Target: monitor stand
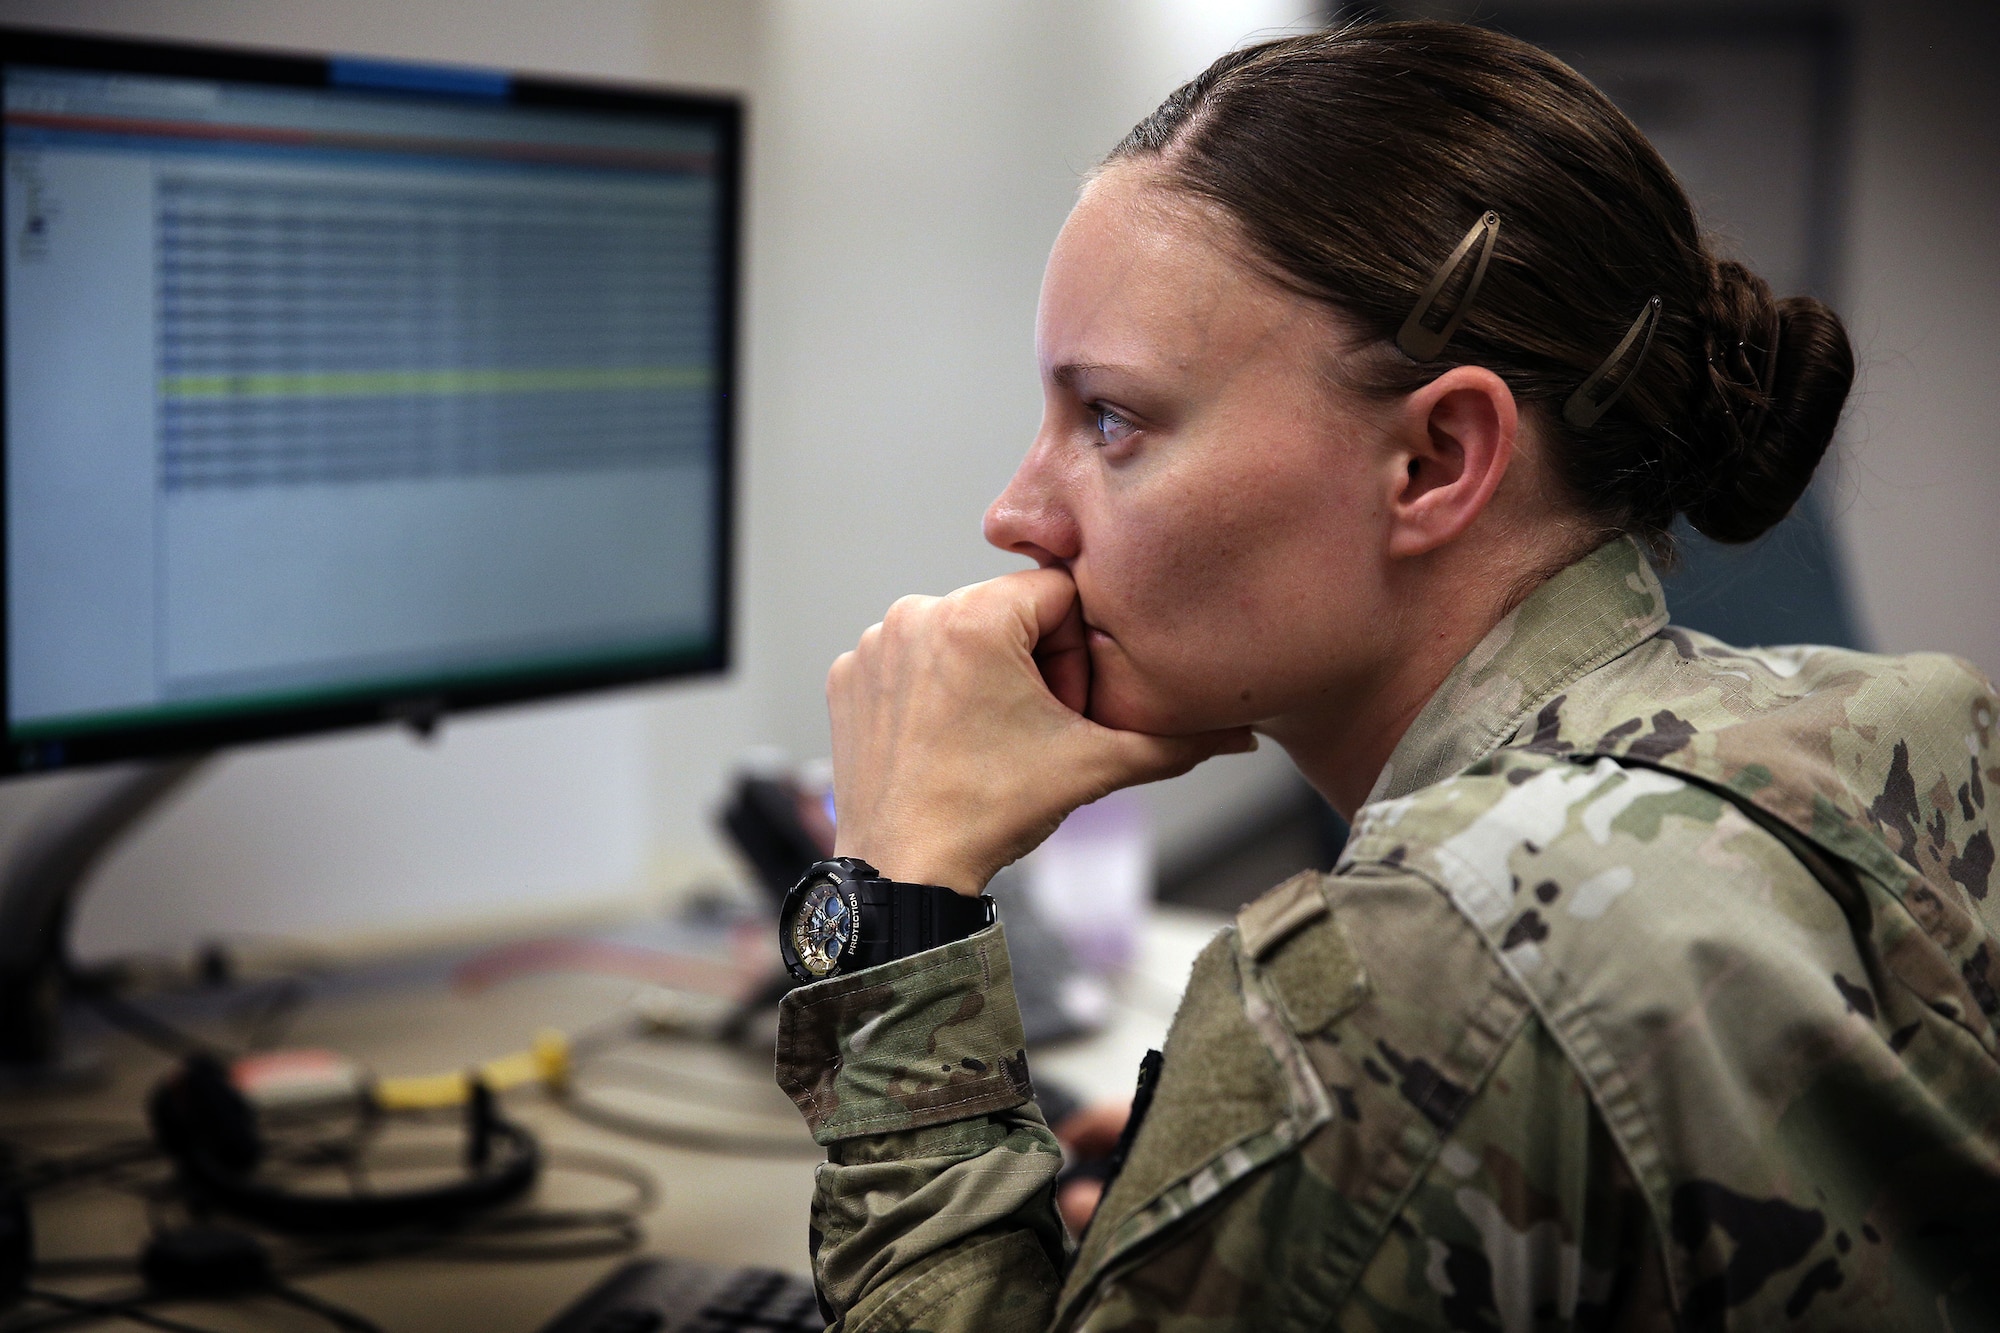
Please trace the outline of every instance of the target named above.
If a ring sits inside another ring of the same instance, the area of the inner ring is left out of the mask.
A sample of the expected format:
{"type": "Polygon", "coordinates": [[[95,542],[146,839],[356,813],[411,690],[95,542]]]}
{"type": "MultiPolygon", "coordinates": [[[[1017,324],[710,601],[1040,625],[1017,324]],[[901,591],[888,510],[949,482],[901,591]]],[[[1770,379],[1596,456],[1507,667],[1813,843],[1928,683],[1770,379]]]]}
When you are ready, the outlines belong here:
{"type": "Polygon", "coordinates": [[[123,766],[81,776],[38,816],[0,872],[0,1092],[74,1084],[92,1078],[95,1064],[86,1054],[65,1048],[61,1032],[62,1008],[73,981],[67,940],[75,901],[90,874],[122,835],[201,767],[206,754],[123,766]]]}

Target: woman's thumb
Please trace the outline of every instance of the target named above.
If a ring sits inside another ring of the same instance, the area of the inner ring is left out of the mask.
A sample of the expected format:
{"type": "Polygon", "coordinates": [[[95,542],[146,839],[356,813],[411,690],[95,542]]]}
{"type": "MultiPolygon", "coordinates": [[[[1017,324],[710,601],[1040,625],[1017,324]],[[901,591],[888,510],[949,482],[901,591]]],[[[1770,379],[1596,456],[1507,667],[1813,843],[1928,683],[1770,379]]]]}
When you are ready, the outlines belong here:
{"type": "Polygon", "coordinates": [[[1257,738],[1247,726],[1180,736],[1161,736],[1099,728],[1109,741],[1108,754],[1116,771],[1107,791],[1181,775],[1218,754],[1253,752],[1258,748],[1257,738]]]}

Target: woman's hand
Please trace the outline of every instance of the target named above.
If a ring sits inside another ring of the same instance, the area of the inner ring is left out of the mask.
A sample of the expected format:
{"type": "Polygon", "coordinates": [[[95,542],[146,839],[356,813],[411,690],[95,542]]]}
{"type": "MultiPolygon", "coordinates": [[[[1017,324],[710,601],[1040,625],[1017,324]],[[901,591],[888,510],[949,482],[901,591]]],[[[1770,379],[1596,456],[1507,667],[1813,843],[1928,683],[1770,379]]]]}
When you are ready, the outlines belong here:
{"type": "Polygon", "coordinates": [[[994,873],[1038,845],[1070,811],[1121,787],[1177,775],[1216,754],[1256,748],[1247,728],[1170,738],[1111,730],[1086,719],[1090,658],[1075,587],[1064,569],[1046,568],[1006,575],[941,597],[903,597],[833,665],[827,682],[832,724],[838,854],[864,858],[889,878],[979,893],[994,873]]]}
{"type": "Polygon", "coordinates": [[[1058,1211],[1072,1236],[1080,1236],[1096,1212],[1107,1186],[1110,1160],[1132,1114],[1131,1098],[1096,1103],[1076,1111],[1052,1128],[1070,1163],[1057,1181],[1056,1200],[1058,1211]]]}

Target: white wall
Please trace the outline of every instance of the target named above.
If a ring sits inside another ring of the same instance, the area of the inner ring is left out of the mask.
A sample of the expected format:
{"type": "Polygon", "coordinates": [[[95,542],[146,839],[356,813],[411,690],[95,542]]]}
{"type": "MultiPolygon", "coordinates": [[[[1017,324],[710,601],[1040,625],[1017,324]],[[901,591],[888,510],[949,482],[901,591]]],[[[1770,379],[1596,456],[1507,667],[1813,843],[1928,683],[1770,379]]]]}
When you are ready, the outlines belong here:
{"type": "MultiPolygon", "coordinates": [[[[452,721],[431,746],[377,732],[261,747],[228,756],[115,857],[85,900],[77,937],[85,954],[178,946],[216,935],[342,936],[565,906],[682,882],[718,860],[707,817],[732,762],[749,745],[771,741],[808,756],[827,747],[821,688],[825,666],[901,592],[944,590],[1011,565],[979,540],[979,517],[1031,437],[1037,408],[1030,327],[1041,263],[1083,171],[1168,90],[1246,34],[1311,13],[1309,3],[1124,0],[808,3],[804,0],[599,0],[567,7],[531,0],[270,0],[257,6],[165,0],[0,0],[0,21],[478,64],[749,91],[751,173],[738,669],[729,682],[671,686],[452,721]]],[[[1194,775],[1156,793],[1172,854],[1264,798],[1287,772],[1275,752],[1194,775]]],[[[31,801],[19,784],[0,793],[0,830],[31,801]]]]}
{"type": "MultiPolygon", "coordinates": [[[[1211,3],[968,0],[837,5],[781,0],[768,6],[754,179],[757,207],[751,439],[756,440],[750,621],[756,653],[766,665],[772,735],[799,753],[823,753],[828,742],[821,690],[826,665],[904,592],[939,592],[1022,565],[982,543],[979,518],[1025,451],[1039,416],[1031,327],[1043,260],[1073,198],[1079,177],[1168,92],[1248,34],[1274,31],[1313,11],[1299,0],[1211,3]]],[[[1150,792],[1169,859],[1288,782],[1289,764],[1272,752],[1220,762],[1150,792]]]]}
{"type": "Polygon", "coordinates": [[[1938,649],[1959,653],[2000,679],[2000,377],[1993,368],[2000,349],[2000,76],[2000,9],[1987,0],[1867,0],[1856,8],[1855,106],[1844,288],[1861,369],[1845,432],[1841,522],[1860,603],[1875,646],[1887,651],[1938,649]]]}

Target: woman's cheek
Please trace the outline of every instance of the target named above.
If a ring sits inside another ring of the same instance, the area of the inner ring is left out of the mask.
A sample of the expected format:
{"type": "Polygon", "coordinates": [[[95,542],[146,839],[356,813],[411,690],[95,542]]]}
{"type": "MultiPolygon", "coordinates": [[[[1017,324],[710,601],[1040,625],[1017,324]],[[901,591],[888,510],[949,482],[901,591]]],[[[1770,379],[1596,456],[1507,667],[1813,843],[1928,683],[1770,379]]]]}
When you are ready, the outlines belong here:
{"type": "Polygon", "coordinates": [[[1091,643],[1092,675],[1088,716],[1107,727],[1163,734],[1171,730],[1178,710],[1173,699],[1177,664],[1147,660],[1143,656],[1137,661],[1123,642],[1101,639],[1091,643]]]}
{"type": "Polygon", "coordinates": [[[1234,725],[1248,720],[1235,679],[1236,666],[1217,653],[1217,646],[1179,635],[1138,636],[1135,642],[1093,642],[1089,716],[1102,725],[1157,734],[1183,734],[1234,725]]]}

